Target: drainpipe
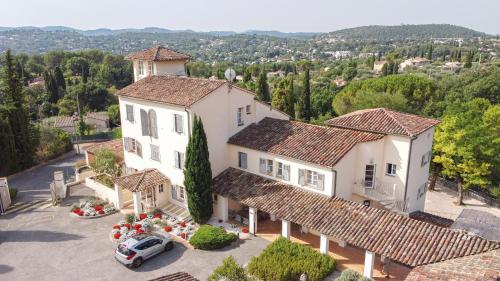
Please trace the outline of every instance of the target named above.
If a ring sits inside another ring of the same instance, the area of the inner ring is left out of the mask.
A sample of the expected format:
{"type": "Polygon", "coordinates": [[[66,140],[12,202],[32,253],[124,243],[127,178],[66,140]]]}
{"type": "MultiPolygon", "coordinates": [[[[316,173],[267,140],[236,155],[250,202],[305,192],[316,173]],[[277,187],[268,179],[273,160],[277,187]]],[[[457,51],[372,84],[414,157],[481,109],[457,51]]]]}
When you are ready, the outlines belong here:
{"type": "Polygon", "coordinates": [[[403,202],[404,204],[403,206],[404,210],[402,211],[406,212],[407,193],[408,186],[408,182],[410,171],[411,158],[411,154],[413,142],[416,138],[414,135],[412,138],[411,136],[410,143],[408,157],[408,162],[406,178],[405,183],[404,198],[403,202]]]}

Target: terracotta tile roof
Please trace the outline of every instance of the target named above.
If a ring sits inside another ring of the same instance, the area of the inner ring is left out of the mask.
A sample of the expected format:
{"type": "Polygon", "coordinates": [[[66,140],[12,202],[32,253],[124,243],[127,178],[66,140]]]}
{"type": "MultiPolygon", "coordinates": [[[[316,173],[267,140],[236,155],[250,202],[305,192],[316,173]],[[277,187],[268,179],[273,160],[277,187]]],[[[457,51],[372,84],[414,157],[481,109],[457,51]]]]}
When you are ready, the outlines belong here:
{"type": "Polygon", "coordinates": [[[265,118],[257,124],[252,124],[247,127],[229,139],[228,143],[252,149],[289,157],[316,164],[329,167],[333,167],[340,159],[358,143],[381,139],[383,135],[352,130],[327,127],[308,124],[301,122],[269,118],[265,118]]]}
{"type": "Polygon", "coordinates": [[[450,280],[473,281],[485,281],[489,280],[494,281],[500,280],[500,250],[494,250],[488,252],[449,260],[441,262],[417,267],[410,272],[404,281],[446,281],[450,280]]]}
{"type": "Polygon", "coordinates": [[[112,140],[95,144],[91,146],[90,146],[86,149],[87,153],[94,154],[98,152],[99,150],[104,149],[109,149],[114,152],[115,155],[120,159],[124,159],[124,156],[123,143],[122,139],[114,139],[116,140],[112,140]]]}
{"type": "Polygon", "coordinates": [[[438,226],[445,227],[450,227],[454,222],[453,220],[442,217],[428,213],[420,211],[412,212],[409,216],[413,219],[414,219],[434,224],[438,226]]]}
{"type": "Polygon", "coordinates": [[[176,273],[164,276],[149,280],[150,281],[199,281],[199,280],[186,273],[182,272],[178,272],[176,273]]]}
{"type": "Polygon", "coordinates": [[[180,53],[164,47],[159,45],[136,53],[134,53],[127,56],[126,55],[126,59],[131,60],[136,60],[159,61],[163,61],[184,60],[189,60],[191,56],[184,54],[180,53]]]}
{"type": "Polygon", "coordinates": [[[109,119],[108,113],[106,112],[89,112],[85,114],[84,118],[87,119],[94,119],[104,121],[108,121],[109,119]]]}
{"type": "Polygon", "coordinates": [[[177,76],[148,76],[122,89],[116,93],[119,96],[137,98],[152,101],[184,106],[190,106],[226,83],[224,80],[212,80],[197,78],[192,78],[177,76]]]}
{"type": "Polygon", "coordinates": [[[156,169],[145,169],[145,170],[113,179],[113,182],[119,186],[132,192],[143,191],[163,183],[170,182],[169,178],[165,176],[159,171],[156,169]]]}
{"type": "Polygon", "coordinates": [[[368,207],[358,203],[335,197],[329,197],[243,171],[235,168],[228,168],[213,179],[213,188],[215,193],[237,200],[243,204],[274,215],[278,218],[291,221],[348,243],[354,246],[387,256],[394,261],[412,267],[480,253],[500,248],[500,243],[489,241],[477,236],[470,235],[462,231],[456,231],[413,219],[390,211],[368,207]]]}
{"type": "Polygon", "coordinates": [[[75,121],[78,119],[74,119],[77,117],[69,116],[56,116],[54,120],[54,127],[60,128],[69,127],[74,127],[75,125],[75,121]]]}
{"type": "Polygon", "coordinates": [[[376,108],[374,109],[358,110],[326,121],[325,124],[335,127],[347,128],[364,131],[395,135],[409,136],[413,137],[438,124],[438,120],[405,113],[403,113],[383,108],[376,108]]]}

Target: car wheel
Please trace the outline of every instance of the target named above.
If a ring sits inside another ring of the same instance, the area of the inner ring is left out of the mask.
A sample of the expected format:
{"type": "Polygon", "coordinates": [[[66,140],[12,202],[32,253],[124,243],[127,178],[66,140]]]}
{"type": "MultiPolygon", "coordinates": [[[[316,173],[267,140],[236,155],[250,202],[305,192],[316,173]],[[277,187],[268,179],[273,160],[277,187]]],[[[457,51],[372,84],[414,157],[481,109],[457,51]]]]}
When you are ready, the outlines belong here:
{"type": "Polygon", "coordinates": [[[132,264],[134,268],[137,268],[141,266],[143,262],[143,259],[140,257],[139,257],[135,259],[134,260],[132,264]]]}
{"type": "Polygon", "coordinates": [[[174,243],[172,242],[168,242],[165,246],[165,251],[169,251],[173,249],[174,245],[174,243]]]}

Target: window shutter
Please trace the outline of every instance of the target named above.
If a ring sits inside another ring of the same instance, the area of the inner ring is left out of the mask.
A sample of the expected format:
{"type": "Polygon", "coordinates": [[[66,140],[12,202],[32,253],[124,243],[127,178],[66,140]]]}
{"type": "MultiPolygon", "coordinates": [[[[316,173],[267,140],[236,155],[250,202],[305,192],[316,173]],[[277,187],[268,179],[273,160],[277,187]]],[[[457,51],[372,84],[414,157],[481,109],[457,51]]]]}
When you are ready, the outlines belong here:
{"type": "Polygon", "coordinates": [[[283,165],[283,179],[289,181],[290,179],[290,166],[288,165],[283,165]]]}
{"type": "Polygon", "coordinates": [[[183,120],[182,115],[174,114],[174,128],[175,132],[179,133],[183,133],[183,120]]]}
{"type": "Polygon", "coordinates": [[[247,169],[247,155],[248,154],[244,153],[242,155],[243,160],[242,158],[243,163],[242,168],[247,169]]]}
{"type": "Polygon", "coordinates": [[[305,170],[303,169],[299,169],[299,185],[303,186],[305,184],[304,180],[305,174],[305,170]]]}
{"type": "Polygon", "coordinates": [[[174,152],[174,165],[177,169],[178,168],[180,167],[179,158],[179,152],[175,151],[174,152]]]}
{"type": "Polygon", "coordinates": [[[179,153],[180,159],[179,158],[180,164],[179,168],[182,169],[184,168],[184,153],[179,153]]]}
{"type": "Polygon", "coordinates": [[[265,160],[261,158],[260,160],[259,167],[259,172],[264,174],[265,172],[266,174],[266,162],[265,160]]]}
{"type": "Polygon", "coordinates": [[[155,138],[158,138],[158,136],[157,119],[155,111],[152,109],[150,109],[148,113],[149,117],[149,123],[150,135],[155,138]]]}
{"type": "Polygon", "coordinates": [[[142,157],[142,146],[140,142],[136,141],[136,145],[137,155],[141,157],[142,157]]]}
{"type": "Polygon", "coordinates": [[[148,115],[145,110],[141,109],[140,111],[141,121],[142,132],[142,136],[148,136],[149,134],[149,132],[148,127],[149,129],[148,115]]]}
{"type": "Polygon", "coordinates": [[[129,152],[130,150],[129,142],[129,138],[125,137],[124,140],[124,145],[125,151],[129,152]]]}

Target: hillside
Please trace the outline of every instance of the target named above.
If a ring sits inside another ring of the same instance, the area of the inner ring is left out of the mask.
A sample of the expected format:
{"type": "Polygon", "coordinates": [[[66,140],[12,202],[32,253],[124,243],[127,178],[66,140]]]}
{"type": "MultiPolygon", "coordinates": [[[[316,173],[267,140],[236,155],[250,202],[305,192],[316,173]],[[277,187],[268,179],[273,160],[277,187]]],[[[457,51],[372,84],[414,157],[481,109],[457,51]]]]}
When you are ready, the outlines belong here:
{"type": "Polygon", "coordinates": [[[382,26],[378,25],[357,27],[353,28],[344,29],[328,33],[324,36],[332,38],[351,40],[374,40],[378,41],[399,40],[414,40],[434,38],[469,38],[474,37],[485,36],[487,34],[467,28],[459,26],[447,24],[427,24],[423,25],[409,25],[387,26],[382,26]]]}

